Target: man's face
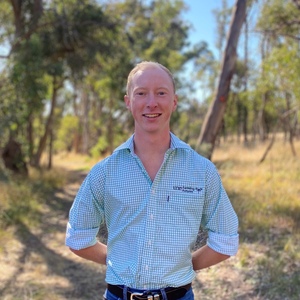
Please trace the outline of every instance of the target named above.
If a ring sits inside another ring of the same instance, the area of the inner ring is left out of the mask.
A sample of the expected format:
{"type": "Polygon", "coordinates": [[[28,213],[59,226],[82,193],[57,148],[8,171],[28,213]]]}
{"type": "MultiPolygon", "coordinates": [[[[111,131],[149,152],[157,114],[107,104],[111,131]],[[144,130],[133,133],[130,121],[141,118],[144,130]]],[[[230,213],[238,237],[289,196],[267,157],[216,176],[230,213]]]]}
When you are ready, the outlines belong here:
{"type": "Polygon", "coordinates": [[[168,74],[161,68],[152,66],[144,70],[139,71],[133,76],[129,91],[129,94],[124,97],[126,105],[131,112],[135,121],[135,131],[154,133],[169,131],[170,129],[169,123],[172,112],[176,109],[177,103],[177,95],[175,94],[172,81],[168,74]]]}

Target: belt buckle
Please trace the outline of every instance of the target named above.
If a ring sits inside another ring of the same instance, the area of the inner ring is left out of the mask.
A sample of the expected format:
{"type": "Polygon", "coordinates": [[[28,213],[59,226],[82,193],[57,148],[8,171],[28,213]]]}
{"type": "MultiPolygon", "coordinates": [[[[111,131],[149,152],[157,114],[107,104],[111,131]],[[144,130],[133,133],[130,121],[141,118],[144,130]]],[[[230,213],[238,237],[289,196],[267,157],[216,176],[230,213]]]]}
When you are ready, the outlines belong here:
{"type": "MultiPolygon", "coordinates": [[[[153,295],[149,295],[147,296],[147,300],[160,300],[160,298],[159,294],[155,294],[153,295]]],[[[132,294],[131,292],[130,299],[130,300],[134,300],[134,296],[142,296],[145,294],[143,293],[133,292],[132,294]]]]}
{"type": "Polygon", "coordinates": [[[133,292],[132,294],[131,292],[130,299],[130,300],[134,300],[134,298],[132,297],[137,296],[141,296],[145,293],[141,293],[133,292]]]}

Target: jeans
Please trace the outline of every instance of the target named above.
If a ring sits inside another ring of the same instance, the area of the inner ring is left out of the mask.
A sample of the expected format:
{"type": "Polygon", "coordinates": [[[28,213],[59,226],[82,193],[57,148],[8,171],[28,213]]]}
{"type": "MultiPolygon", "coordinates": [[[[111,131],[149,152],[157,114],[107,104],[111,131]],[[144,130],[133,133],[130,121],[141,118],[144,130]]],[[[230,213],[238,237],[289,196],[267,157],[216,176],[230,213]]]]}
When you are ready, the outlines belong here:
{"type": "MultiPolygon", "coordinates": [[[[122,299],[117,297],[113,294],[110,291],[106,290],[104,295],[103,298],[103,299],[112,300],[124,300],[122,299]]],[[[192,288],[190,288],[186,293],[184,296],[179,299],[176,300],[194,300],[194,296],[192,288]]],[[[163,299],[166,300],[168,299],[163,299]]]]}

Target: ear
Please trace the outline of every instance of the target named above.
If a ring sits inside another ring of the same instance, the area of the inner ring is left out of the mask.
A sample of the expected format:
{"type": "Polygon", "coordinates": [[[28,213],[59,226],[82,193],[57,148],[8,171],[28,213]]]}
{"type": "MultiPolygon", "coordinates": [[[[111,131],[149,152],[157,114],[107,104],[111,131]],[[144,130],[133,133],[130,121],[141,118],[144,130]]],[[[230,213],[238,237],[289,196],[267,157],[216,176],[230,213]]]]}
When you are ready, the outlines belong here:
{"type": "Polygon", "coordinates": [[[124,97],[124,101],[126,105],[127,109],[131,110],[130,103],[130,99],[128,95],[125,95],[124,97]]]}
{"type": "Polygon", "coordinates": [[[173,111],[172,109],[173,113],[176,109],[177,108],[178,98],[177,94],[174,95],[173,106],[173,111]]]}

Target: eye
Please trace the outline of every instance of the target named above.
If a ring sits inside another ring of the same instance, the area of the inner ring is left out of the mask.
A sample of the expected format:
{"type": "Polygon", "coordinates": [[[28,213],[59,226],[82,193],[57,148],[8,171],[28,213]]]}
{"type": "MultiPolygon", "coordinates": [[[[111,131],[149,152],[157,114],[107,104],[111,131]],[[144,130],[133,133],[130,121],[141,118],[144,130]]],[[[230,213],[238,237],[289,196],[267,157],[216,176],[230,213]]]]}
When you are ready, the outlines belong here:
{"type": "Polygon", "coordinates": [[[142,96],[146,94],[142,91],[139,91],[134,94],[137,96],[142,96]]]}
{"type": "Polygon", "coordinates": [[[158,91],[158,95],[162,96],[166,94],[164,91],[160,91],[159,93],[158,91]]]}
{"type": "Polygon", "coordinates": [[[147,92],[143,89],[138,88],[138,89],[135,90],[134,93],[136,96],[144,96],[146,93],[147,92]]]}

